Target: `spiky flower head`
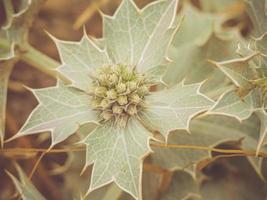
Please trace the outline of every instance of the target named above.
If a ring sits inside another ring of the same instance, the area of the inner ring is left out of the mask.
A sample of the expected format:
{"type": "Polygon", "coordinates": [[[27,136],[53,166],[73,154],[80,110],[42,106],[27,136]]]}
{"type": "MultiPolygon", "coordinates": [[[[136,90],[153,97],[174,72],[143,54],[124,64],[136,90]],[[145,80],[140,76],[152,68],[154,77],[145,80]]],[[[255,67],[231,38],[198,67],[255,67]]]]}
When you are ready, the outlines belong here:
{"type": "Polygon", "coordinates": [[[149,83],[145,78],[143,74],[137,73],[134,67],[123,65],[117,64],[119,65],[105,65],[98,68],[93,78],[89,91],[90,99],[90,103],[93,109],[98,112],[102,123],[110,120],[116,125],[125,127],[129,118],[135,115],[140,111],[145,109],[145,98],[149,93],[149,83]]]}

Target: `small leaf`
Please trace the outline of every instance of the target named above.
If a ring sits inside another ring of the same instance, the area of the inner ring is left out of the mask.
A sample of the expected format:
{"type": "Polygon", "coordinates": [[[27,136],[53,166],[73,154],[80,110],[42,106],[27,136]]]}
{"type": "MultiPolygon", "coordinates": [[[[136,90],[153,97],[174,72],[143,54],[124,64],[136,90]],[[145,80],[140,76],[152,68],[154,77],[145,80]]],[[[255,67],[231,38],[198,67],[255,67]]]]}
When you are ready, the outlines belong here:
{"type": "Polygon", "coordinates": [[[20,194],[22,199],[25,200],[45,200],[45,199],[41,194],[34,186],[30,181],[23,171],[22,170],[18,165],[16,165],[16,169],[17,169],[20,181],[17,178],[7,171],[6,171],[9,176],[12,180],[17,189],[20,194]]]}
{"type": "Polygon", "coordinates": [[[14,137],[16,138],[22,136],[38,133],[46,131],[50,131],[52,138],[52,146],[66,139],[78,129],[80,124],[91,122],[97,122],[97,117],[94,111],[92,111],[89,105],[89,96],[86,94],[74,88],[59,83],[56,87],[47,88],[43,89],[33,90],[33,92],[38,100],[39,104],[34,110],[24,125],[20,130],[14,137]]]}
{"type": "Polygon", "coordinates": [[[149,138],[150,140],[149,132],[135,119],[130,118],[126,128],[115,127],[111,124],[107,123],[97,128],[92,132],[81,142],[87,145],[86,166],[88,166],[94,163],[92,174],[90,187],[88,193],[113,181],[121,188],[137,199],[141,199],[141,193],[140,189],[141,185],[142,165],[142,158],[151,151],[149,145],[149,138]]]}
{"type": "Polygon", "coordinates": [[[258,101],[256,91],[253,91],[244,97],[242,97],[238,96],[237,92],[232,90],[225,93],[218,99],[216,103],[211,109],[208,113],[211,114],[216,114],[227,115],[233,117],[234,117],[238,120],[241,121],[250,117],[253,112],[260,106],[259,99],[258,101]]]}
{"type": "Polygon", "coordinates": [[[249,88],[249,87],[251,84],[249,81],[254,79],[255,75],[255,71],[250,67],[250,63],[251,59],[255,57],[256,53],[252,54],[243,58],[239,58],[226,61],[218,62],[214,62],[221,71],[238,87],[249,88]]]}
{"type": "Polygon", "coordinates": [[[160,1],[150,4],[140,11],[132,0],[124,0],[113,17],[104,16],[104,37],[106,41],[108,51],[112,58],[114,63],[128,64],[137,67],[138,71],[146,72],[148,70],[161,64],[166,54],[167,49],[175,31],[175,18],[177,7],[177,0],[160,1]]]}
{"type": "Polygon", "coordinates": [[[146,99],[149,104],[146,110],[142,113],[141,117],[144,121],[151,129],[156,130],[163,134],[166,138],[170,131],[178,129],[184,129],[189,130],[189,124],[191,119],[198,114],[207,110],[214,104],[214,102],[199,92],[201,84],[184,85],[181,82],[180,84],[169,89],[153,93],[149,95],[146,99]]]}

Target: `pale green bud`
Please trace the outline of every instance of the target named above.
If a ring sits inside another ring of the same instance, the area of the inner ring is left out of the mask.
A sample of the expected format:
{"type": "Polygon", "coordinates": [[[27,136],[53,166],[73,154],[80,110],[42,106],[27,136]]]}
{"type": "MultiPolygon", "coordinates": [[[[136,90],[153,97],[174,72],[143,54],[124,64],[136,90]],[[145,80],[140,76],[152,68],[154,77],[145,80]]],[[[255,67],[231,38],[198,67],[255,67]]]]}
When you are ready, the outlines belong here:
{"type": "Polygon", "coordinates": [[[117,94],[115,90],[114,89],[110,89],[112,90],[107,91],[106,95],[108,96],[106,97],[112,100],[116,99],[117,98],[117,94]]]}
{"type": "Polygon", "coordinates": [[[114,114],[121,114],[123,111],[123,107],[120,106],[116,104],[115,104],[112,106],[112,110],[114,114]]]}
{"type": "Polygon", "coordinates": [[[121,94],[122,93],[126,92],[126,88],[127,89],[125,84],[123,83],[119,83],[116,87],[117,92],[121,94]]]}
{"type": "Polygon", "coordinates": [[[128,82],[128,87],[131,92],[135,91],[137,88],[137,83],[135,81],[132,81],[128,82]]]}
{"type": "Polygon", "coordinates": [[[103,109],[105,109],[109,107],[110,105],[110,101],[108,99],[104,99],[100,102],[102,103],[100,104],[103,109]]]}
{"type": "Polygon", "coordinates": [[[121,72],[122,67],[119,65],[116,65],[112,66],[113,73],[114,72],[116,72],[118,74],[122,73],[121,72]]]}
{"type": "Polygon", "coordinates": [[[133,75],[131,70],[127,68],[126,67],[122,75],[123,80],[126,80],[127,81],[132,79],[132,75],[133,75]]]}
{"type": "Polygon", "coordinates": [[[143,85],[144,86],[139,87],[137,91],[139,92],[137,93],[141,96],[144,96],[148,94],[149,92],[149,90],[147,86],[143,85]]]}
{"type": "Polygon", "coordinates": [[[107,121],[108,120],[112,118],[113,116],[113,114],[109,111],[106,111],[102,112],[102,115],[103,119],[107,121]]]}
{"type": "Polygon", "coordinates": [[[136,104],[140,103],[142,99],[141,99],[137,93],[134,93],[130,95],[130,102],[132,103],[136,103],[136,104]]]}
{"type": "Polygon", "coordinates": [[[113,73],[113,75],[112,73],[109,77],[109,83],[110,85],[114,85],[117,84],[117,83],[119,79],[117,75],[113,73]]]}
{"type": "Polygon", "coordinates": [[[108,82],[107,77],[108,79],[107,75],[103,74],[101,74],[100,76],[99,74],[98,80],[100,84],[104,85],[108,82]]]}
{"type": "Polygon", "coordinates": [[[132,105],[132,104],[128,106],[127,109],[127,113],[130,115],[134,115],[138,112],[137,111],[136,105],[132,105]]]}
{"type": "Polygon", "coordinates": [[[95,90],[95,95],[100,97],[104,97],[106,95],[107,89],[105,87],[99,86],[100,87],[96,87],[95,90]]]}
{"type": "Polygon", "coordinates": [[[117,99],[118,104],[120,105],[124,105],[128,104],[128,100],[127,96],[123,95],[124,96],[119,96],[117,99]]]}

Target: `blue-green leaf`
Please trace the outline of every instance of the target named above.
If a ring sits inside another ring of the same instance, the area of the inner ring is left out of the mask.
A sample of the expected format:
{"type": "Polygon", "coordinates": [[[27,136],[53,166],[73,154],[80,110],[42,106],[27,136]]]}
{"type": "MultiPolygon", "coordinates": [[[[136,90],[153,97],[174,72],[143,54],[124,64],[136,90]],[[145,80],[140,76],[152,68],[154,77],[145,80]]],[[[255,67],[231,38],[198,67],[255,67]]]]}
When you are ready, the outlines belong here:
{"type": "Polygon", "coordinates": [[[87,145],[86,166],[94,164],[92,174],[90,187],[88,193],[102,186],[114,181],[117,185],[137,199],[141,199],[142,197],[141,193],[142,159],[151,151],[149,146],[150,134],[141,124],[137,119],[130,119],[126,128],[114,127],[110,122],[98,127],[92,133],[86,133],[87,129],[79,130],[84,132],[84,134],[90,134],[81,142],[87,145]]]}
{"type": "Polygon", "coordinates": [[[78,129],[80,125],[89,122],[97,122],[97,116],[95,112],[91,110],[89,103],[89,96],[85,93],[71,87],[63,85],[62,83],[58,83],[58,85],[54,87],[35,90],[33,92],[39,102],[39,105],[33,111],[28,119],[18,133],[14,137],[16,138],[22,136],[39,133],[46,131],[50,131],[52,138],[52,146],[64,140],[74,133],[78,129]]]}

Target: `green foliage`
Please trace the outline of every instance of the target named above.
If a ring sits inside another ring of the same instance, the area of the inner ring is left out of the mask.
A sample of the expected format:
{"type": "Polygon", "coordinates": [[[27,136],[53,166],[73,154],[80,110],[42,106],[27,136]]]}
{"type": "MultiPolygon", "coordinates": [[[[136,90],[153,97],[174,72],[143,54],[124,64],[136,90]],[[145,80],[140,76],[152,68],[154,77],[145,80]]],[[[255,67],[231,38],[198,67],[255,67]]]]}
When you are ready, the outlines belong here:
{"type": "Polygon", "coordinates": [[[47,131],[51,131],[52,140],[51,145],[53,146],[58,143],[64,140],[72,134],[79,128],[79,124],[83,124],[89,122],[97,122],[97,116],[95,112],[91,110],[88,101],[88,96],[76,89],[66,86],[59,82],[57,86],[46,89],[32,90],[38,100],[40,104],[35,109],[32,113],[28,120],[15,137],[17,137],[37,133],[47,131]]]}
{"type": "Polygon", "coordinates": [[[145,123],[148,126],[153,130],[159,131],[161,133],[167,138],[169,132],[174,130],[181,129],[185,129],[189,131],[189,124],[191,119],[198,114],[207,110],[212,106],[214,102],[210,99],[203,95],[199,91],[202,84],[183,85],[185,84],[181,83],[172,88],[156,92],[148,96],[147,101],[151,104],[142,114],[141,118],[145,123]]]}
{"type": "MultiPolygon", "coordinates": [[[[105,124],[97,128],[86,137],[82,142],[87,145],[86,165],[88,166],[94,163],[90,187],[88,191],[89,192],[104,185],[113,181],[118,184],[119,187],[128,192],[137,199],[141,199],[140,187],[142,170],[142,164],[140,161],[143,157],[151,151],[148,145],[150,136],[148,131],[135,119],[129,119],[128,123],[126,128],[116,127],[110,123],[105,124]]],[[[88,135],[88,130],[82,130],[86,132],[88,135]]]]}
{"type": "Polygon", "coordinates": [[[0,60],[7,60],[13,58],[15,55],[15,46],[18,45],[21,47],[27,44],[28,30],[34,18],[32,18],[36,15],[37,11],[41,4],[42,0],[32,0],[34,1],[26,0],[19,0],[18,3],[19,4],[18,11],[15,13],[13,5],[11,0],[5,0],[4,3],[6,10],[5,9],[6,14],[6,18],[7,20],[5,24],[0,30],[0,60]]]}

